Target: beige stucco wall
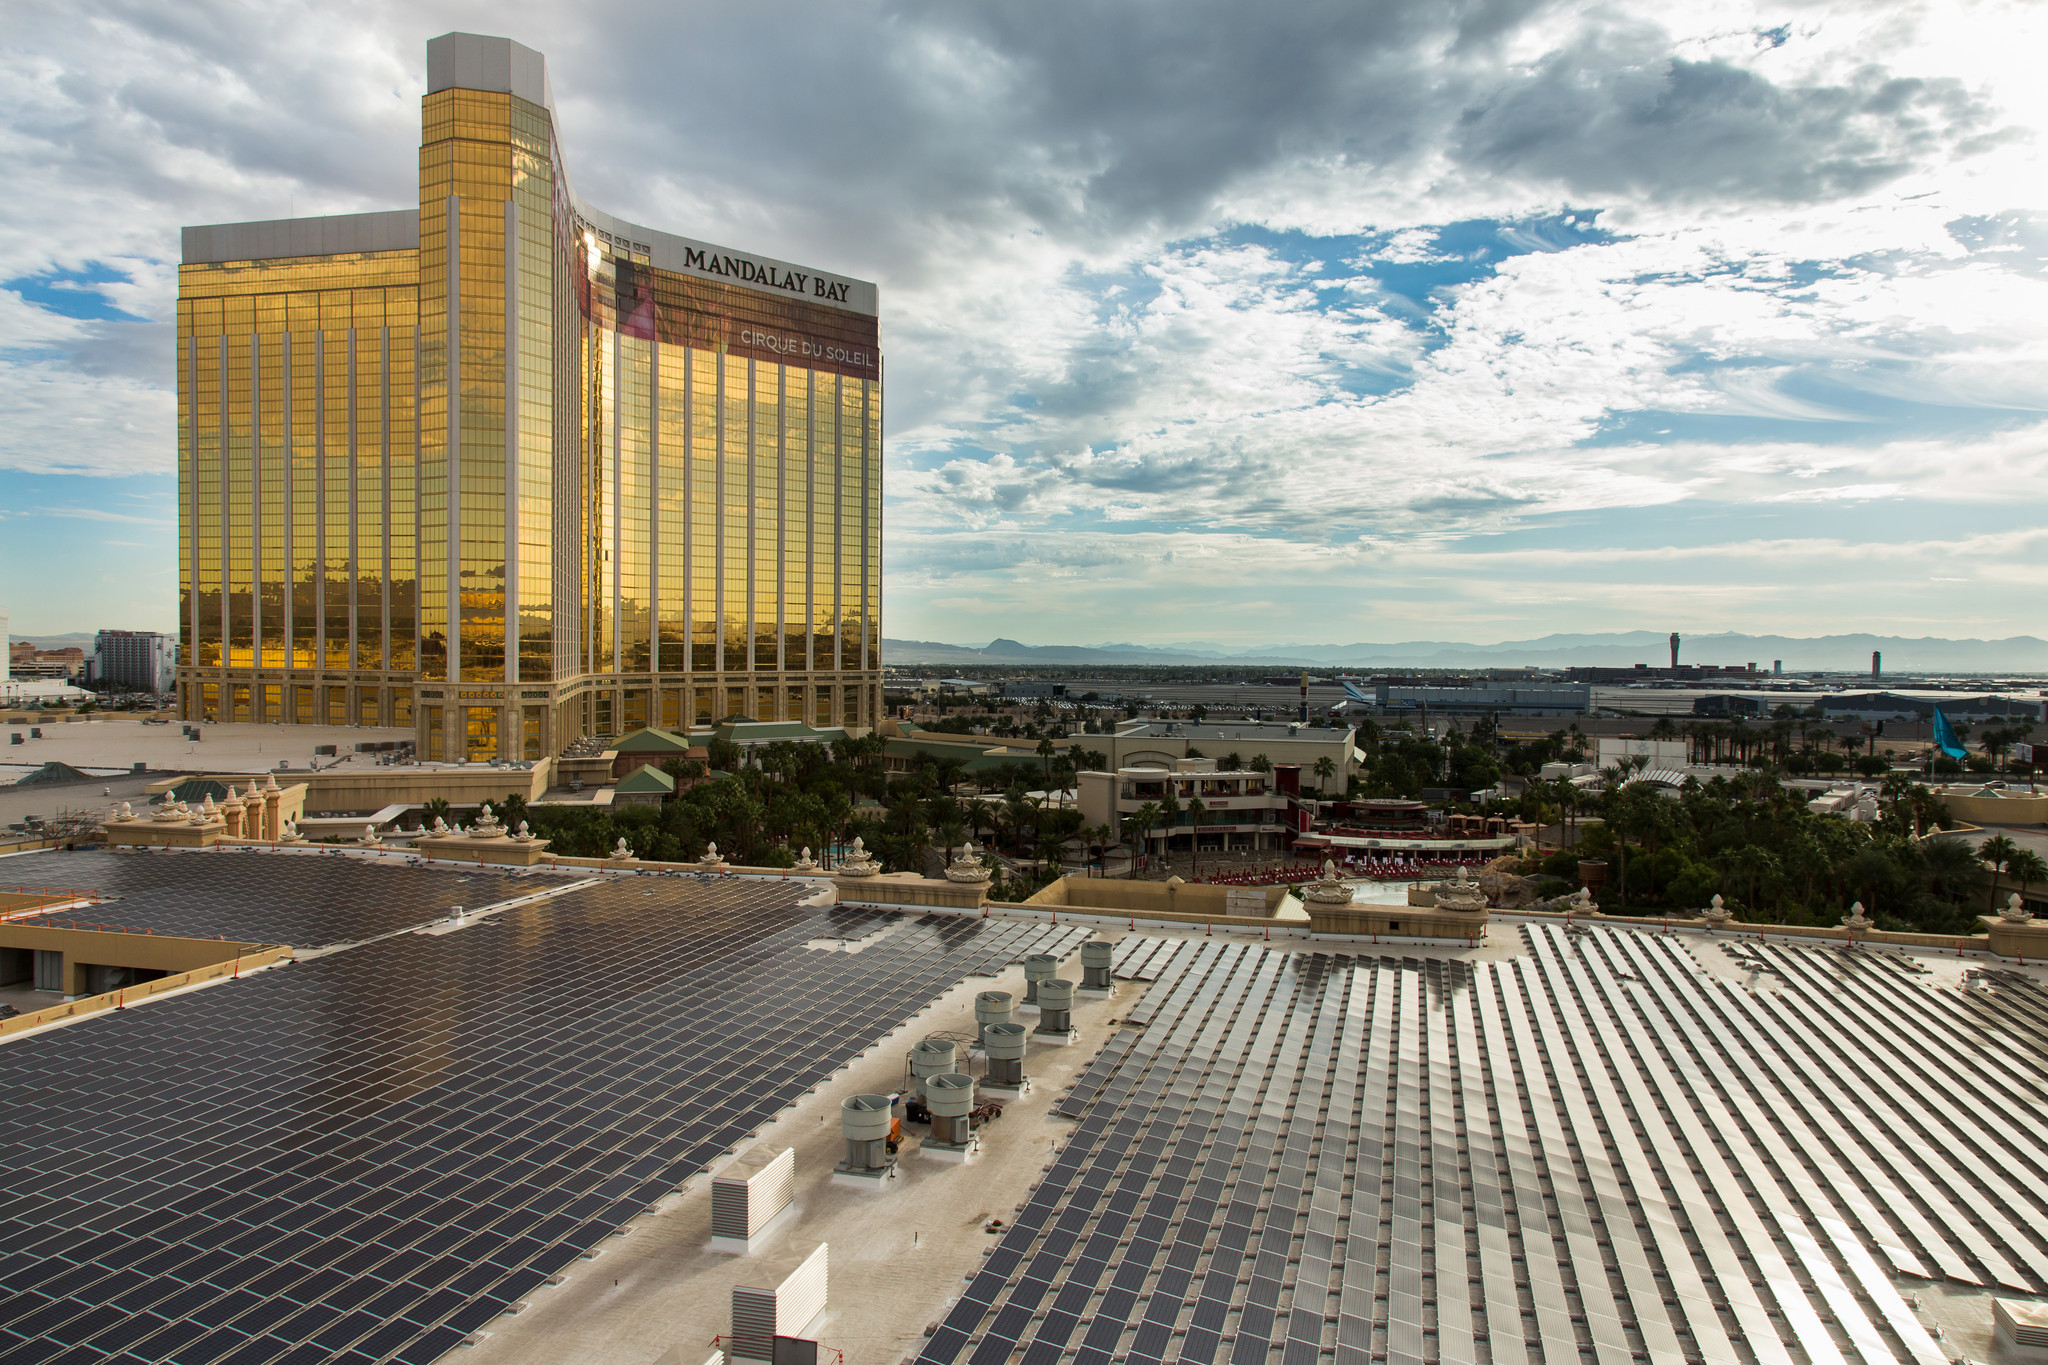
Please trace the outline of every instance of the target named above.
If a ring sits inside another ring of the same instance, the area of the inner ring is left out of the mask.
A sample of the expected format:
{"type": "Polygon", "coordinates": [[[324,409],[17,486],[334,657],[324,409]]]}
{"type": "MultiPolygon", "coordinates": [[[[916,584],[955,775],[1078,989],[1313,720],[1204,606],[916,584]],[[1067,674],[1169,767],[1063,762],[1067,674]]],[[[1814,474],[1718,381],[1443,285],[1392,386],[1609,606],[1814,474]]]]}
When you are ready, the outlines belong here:
{"type": "Polygon", "coordinates": [[[1268,917],[1275,914],[1289,893],[1285,885],[1261,888],[1231,888],[1195,883],[1097,878],[1068,875],[1044,887],[1024,903],[1031,905],[1104,910],[1115,913],[1134,911],[1222,918],[1229,915],[1227,891],[1250,889],[1263,893],[1268,917]]]}
{"type": "MultiPolygon", "coordinates": [[[[438,797],[458,806],[474,806],[486,801],[496,804],[515,791],[531,802],[544,794],[550,784],[554,760],[541,760],[532,769],[473,767],[346,767],[289,774],[288,783],[305,787],[303,814],[318,816],[373,812],[393,804],[421,804],[438,797]]],[[[234,784],[239,792],[251,784],[250,773],[211,775],[208,780],[234,784]]],[[[155,795],[188,779],[179,777],[152,784],[146,789],[155,795]]]]}
{"type": "Polygon", "coordinates": [[[1963,789],[1941,788],[1935,794],[1952,816],[1979,826],[1992,825],[2028,826],[2048,824],[2048,793],[2009,792],[2003,797],[1983,797],[1964,794],[1982,789],[1975,786],[1963,789]]]}

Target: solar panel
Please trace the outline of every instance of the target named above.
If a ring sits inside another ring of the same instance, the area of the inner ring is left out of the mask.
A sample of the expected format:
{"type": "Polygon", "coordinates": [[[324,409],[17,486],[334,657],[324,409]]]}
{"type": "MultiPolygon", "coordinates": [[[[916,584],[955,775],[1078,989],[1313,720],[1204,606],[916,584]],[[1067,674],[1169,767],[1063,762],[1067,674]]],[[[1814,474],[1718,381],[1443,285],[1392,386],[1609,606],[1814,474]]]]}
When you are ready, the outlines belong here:
{"type": "MultiPolygon", "coordinates": [[[[809,887],[769,882],[639,881],[606,882],[447,936],[402,935],[8,1044],[0,1053],[0,1088],[11,1097],[3,1141],[17,1171],[38,1171],[33,1187],[17,1185],[16,1213],[53,1220],[64,1237],[11,1239],[1,1306],[19,1340],[79,1341],[96,1351],[273,1361],[345,1351],[404,1360],[431,1360],[498,1312],[977,967],[1001,923],[926,917],[808,977],[804,943],[878,917],[795,906],[809,887]],[[12,1122],[15,1100],[66,1125],[12,1122]],[[148,1162],[114,1160],[148,1130],[148,1162]],[[67,1294],[35,1296],[28,1285],[61,1275],[67,1294]]],[[[147,861],[117,905],[168,913],[223,889],[220,904],[273,918],[233,929],[272,939],[298,909],[236,900],[244,858],[170,855],[147,861]]],[[[494,876],[373,868],[389,920],[419,923],[421,906],[494,886],[494,876]]],[[[1078,943],[1086,932],[1064,925],[1011,943],[1078,943]]],[[[346,861],[302,859],[330,876],[346,861]]]]}
{"type": "Polygon", "coordinates": [[[2042,1242],[2019,1229],[2048,1224],[2048,1108],[2013,1068],[2012,1028],[2048,1020],[2048,994],[2029,981],[1995,982],[1996,1000],[1931,989],[1900,966],[1819,950],[1760,947],[1785,987],[1759,997],[1693,968],[1679,942],[1641,932],[1542,926],[1506,961],[1355,959],[1196,941],[1118,948],[1116,974],[1130,980],[1165,955],[1133,1021],[1084,1073],[1062,1111],[1082,1120],[1086,1159],[1033,1196],[1032,1294],[1058,1294],[1052,1311],[1003,1315],[1025,1279],[992,1265],[921,1360],[1203,1360],[1435,1360],[1487,1356],[1506,1365],[1537,1359],[1844,1359],[1940,1360],[1940,1351],[1890,1282],[1892,1272],[1940,1271],[1979,1284],[2007,1272],[2040,1290],[2042,1242]],[[1959,1157],[1996,1148],[2015,1157],[1988,1174],[1959,1157]],[[1244,977],[1248,954],[1285,965],[1244,977]],[[1938,1122],[1942,1106],[1968,1107],[1963,1124],[1938,1122]]]}

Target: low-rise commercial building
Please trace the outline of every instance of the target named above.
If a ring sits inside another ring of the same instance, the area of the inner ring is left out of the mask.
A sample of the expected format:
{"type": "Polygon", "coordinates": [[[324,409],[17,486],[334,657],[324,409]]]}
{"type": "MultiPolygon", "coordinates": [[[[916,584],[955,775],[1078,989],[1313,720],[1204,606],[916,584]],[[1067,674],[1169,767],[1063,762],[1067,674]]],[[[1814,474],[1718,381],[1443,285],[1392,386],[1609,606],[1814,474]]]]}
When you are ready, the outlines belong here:
{"type": "Polygon", "coordinates": [[[1296,723],[1252,722],[1213,724],[1150,720],[1124,722],[1113,735],[1079,737],[1074,744],[1103,753],[1109,772],[1129,768],[1171,768],[1186,759],[1213,759],[1226,767],[1232,757],[1248,769],[1262,756],[1273,766],[1298,766],[1302,790],[1329,795],[1342,794],[1363,760],[1355,745],[1355,730],[1348,727],[1319,728],[1296,723]],[[1328,759],[1327,769],[1319,770],[1319,760],[1328,759]]]}
{"type": "Polygon", "coordinates": [[[1297,771],[1290,765],[1277,774],[1219,771],[1214,759],[1178,759],[1172,769],[1153,766],[1124,768],[1114,772],[1084,772],[1077,775],[1077,805],[1086,823],[1122,830],[1122,822],[1147,806],[1160,807],[1170,793],[1180,807],[1170,820],[1164,816],[1141,837],[1147,853],[1198,849],[1202,851],[1268,850],[1284,847],[1294,832],[1289,819],[1298,792],[1282,791],[1282,784],[1293,782],[1297,771]],[[1198,799],[1203,805],[1199,815],[1189,807],[1198,799]]]}
{"type": "Polygon", "coordinates": [[[1453,687],[1411,686],[1382,683],[1375,686],[1375,706],[1381,710],[1427,710],[1443,714],[1479,715],[1492,713],[1571,716],[1587,715],[1592,707],[1592,687],[1584,683],[1556,683],[1539,685],[1485,682],[1453,687]]]}

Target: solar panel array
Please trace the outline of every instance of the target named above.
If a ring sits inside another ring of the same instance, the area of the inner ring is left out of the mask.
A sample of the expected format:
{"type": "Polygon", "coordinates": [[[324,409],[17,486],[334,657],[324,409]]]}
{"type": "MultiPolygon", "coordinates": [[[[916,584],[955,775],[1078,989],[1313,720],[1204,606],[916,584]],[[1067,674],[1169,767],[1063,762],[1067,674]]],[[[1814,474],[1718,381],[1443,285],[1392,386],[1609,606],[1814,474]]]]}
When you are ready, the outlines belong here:
{"type": "Polygon", "coordinates": [[[1781,944],[1748,949],[1780,975],[1776,989],[1757,992],[1704,971],[1676,935],[1528,926],[1524,951],[1500,962],[1299,953],[1213,940],[1124,940],[1119,958],[1158,980],[1061,1105],[1079,1124],[1038,1188],[927,1344],[922,1362],[1363,1361],[1833,1362],[1949,1359],[1901,1298],[1897,1277],[1926,1277],[2039,1294],[2048,1289],[2048,991],[2018,972],[1981,972],[1966,989],[1938,986],[1898,954],[1781,944]]]}
{"type": "Polygon", "coordinates": [[[63,877],[65,885],[92,887],[109,899],[106,904],[19,922],[90,922],[167,934],[313,947],[355,941],[445,916],[457,905],[473,909],[539,890],[551,877],[502,870],[311,854],[279,854],[265,850],[221,850],[202,852],[47,852],[15,865],[22,876],[63,877]]]}
{"type": "MultiPolygon", "coordinates": [[[[807,951],[813,937],[856,937],[893,918],[880,912],[799,908],[807,884],[623,879],[576,891],[445,935],[405,934],[0,1047],[0,1322],[0,1360],[12,1365],[61,1361],[430,1362],[541,1284],[967,975],[991,973],[1033,952],[1072,952],[1085,929],[932,916],[909,922],[859,955],[807,951]]],[[[387,895],[434,894],[435,872],[379,872],[387,895]]],[[[236,860],[180,857],[162,863],[210,873],[236,860]]]]}

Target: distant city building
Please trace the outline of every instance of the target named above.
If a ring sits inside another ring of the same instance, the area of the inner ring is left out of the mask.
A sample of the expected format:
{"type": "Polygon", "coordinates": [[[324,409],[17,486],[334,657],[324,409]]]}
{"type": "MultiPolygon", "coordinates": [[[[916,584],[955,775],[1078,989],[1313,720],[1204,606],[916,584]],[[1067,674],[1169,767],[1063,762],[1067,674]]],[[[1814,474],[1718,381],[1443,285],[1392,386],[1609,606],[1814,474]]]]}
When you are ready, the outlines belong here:
{"type": "Polygon", "coordinates": [[[116,684],[156,694],[170,693],[175,689],[178,658],[178,638],[170,633],[102,630],[96,636],[94,653],[89,672],[93,681],[116,684]]]}
{"type": "Polygon", "coordinates": [[[1226,760],[1234,754],[1247,771],[1261,754],[1275,767],[1289,764],[1300,768],[1300,790],[1328,795],[1343,795],[1361,757],[1355,746],[1355,729],[1341,727],[1319,728],[1295,723],[1251,722],[1212,724],[1142,719],[1121,724],[1114,735],[1076,737],[1075,744],[1104,753],[1109,771],[1147,767],[1170,768],[1187,758],[1226,760]],[[1314,772],[1318,759],[1329,757],[1332,773],[1326,780],[1314,772]]]}
{"type": "Polygon", "coordinates": [[[1818,699],[1816,703],[1829,718],[1927,720],[1937,706],[1948,716],[2048,720],[2048,703],[2038,697],[2010,695],[1961,695],[1915,696],[1882,691],[1838,694],[1818,699]]]}
{"type": "Polygon", "coordinates": [[[1171,771],[1157,766],[1124,767],[1114,773],[1084,772],[1077,777],[1077,804],[1084,821],[1091,825],[1107,824],[1121,833],[1122,821],[1150,805],[1156,809],[1171,791],[1180,807],[1171,822],[1161,815],[1159,823],[1141,836],[1145,852],[1267,850],[1285,847],[1296,831],[1289,819],[1290,808],[1297,804],[1296,770],[1289,766],[1283,773],[1219,772],[1214,758],[1180,759],[1171,771]],[[1199,825],[1188,805],[1197,799],[1204,803],[1199,825]]]}
{"type": "Polygon", "coordinates": [[[1651,770],[1666,770],[1683,769],[1689,763],[1689,746],[1685,740],[1664,740],[1628,737],[1599,737],[1596,741],[1596,765],[1603,770],[1626,758],[1646,760],[1651,770]]]}
{"type": "Polygon", "coordinates": [[[660,726],[706,730],[726,718],[871,727],[880,711],[881,367],[875,285],[623,222],[574,194],[542,54],[505,39],[452,32],[429,41],[416,204],[386,212],[184,228],[177,320],[182,713],[191,720],[409,726],[425,760],[534,760],[579,739],[660,726]]]}
{"type": "Polygon", "coordinates": [[[1681,637],[1678,632],[1674,631],[1670,634],[1669,640],[1670,668],[1676,670],[1680,665],[1680,657],[1681,637]]]}
{"type": "Polygon", "coordinates": [[[74,646],[51,650],[38,649],[33,643],[22,642],[10,644],[9,676],[16,680],[82,680],[87,672],[88,657],[82,648],[74,646]]]}
{"type": "Polygon", "coordinates": [[[1375,705],[1379,710],[1427,709],[1433,713],[1471,715],[1494,713],[1522,715],[1586,715],[1592,708],[1592,687],[1582,683],[1535,685],[1512,683],[1479,683],[1463,686],[1406,686],[1382,683],[1375,686],[1375,705]]]}
{"type": "Polygon", "coordinates": [[[1694,682],[1720,678],[1748,678],[1758,676],[1756,664],[1750,663],[1742,665],[1677,665],[1662,669],[1639,663],[1632,667],[1574,666],[1567,669],[1567,676],[1574,681],[1610,685],[1652,681],[1694,682]]]}
{"type": "Polygon", "coordinates": [[[1871,678],[1874,683],[1881,680],[1881,651],[1873,650],[1871,658],[1871,678]]]}

